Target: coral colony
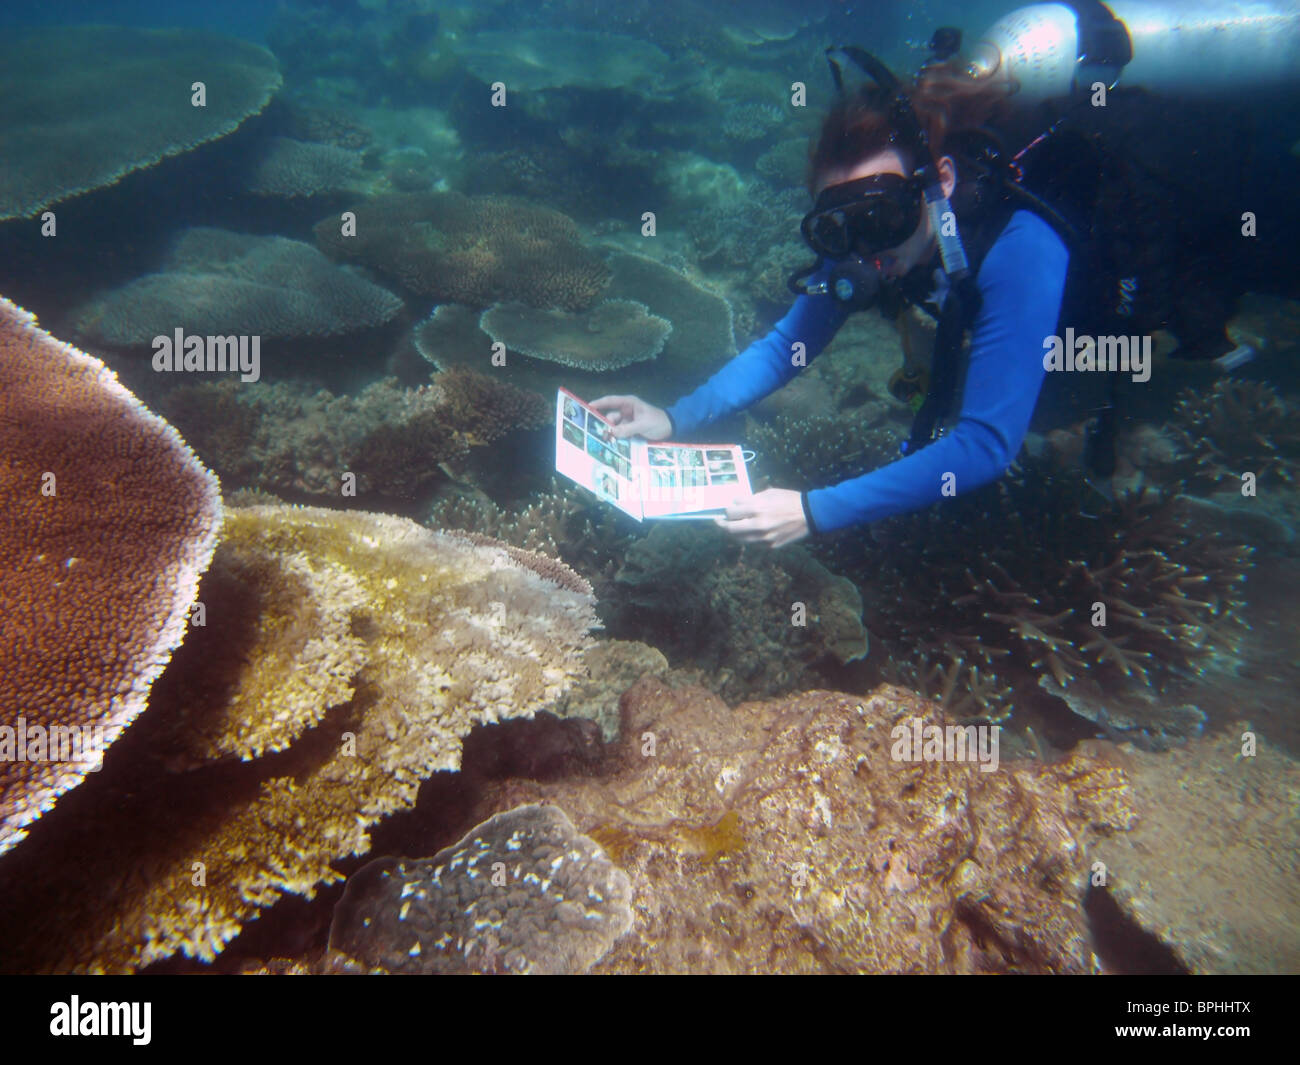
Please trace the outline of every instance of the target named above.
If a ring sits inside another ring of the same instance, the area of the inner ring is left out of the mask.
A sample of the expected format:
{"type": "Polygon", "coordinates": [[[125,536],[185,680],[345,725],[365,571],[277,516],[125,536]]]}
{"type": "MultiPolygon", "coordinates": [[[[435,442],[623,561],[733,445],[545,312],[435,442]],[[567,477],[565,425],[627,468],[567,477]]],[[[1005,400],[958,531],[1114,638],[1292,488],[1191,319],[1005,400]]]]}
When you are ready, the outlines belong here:
{"type": "MultiPolygon", "coordinates": [[[[994,483],[921,512],[773,552],[682,521],[645,529],[553,476],[554,395],[634,394],[665,405],[713,373],[787,307],[816,108],[789,106],[789,68],[825,28],[797,5],[671,5],[631,37],[567,2],[574,26],[548,29],[533,14],[505,33],[497,4],[441,5],[436,21],[405,5],[284,2],[262,47],[204,31],[48,26],[38,48],[0,42],[6,166],[0,167],[0,223],[33,230],[57,269],[18,267],[26,309],[0,296],[0,678],[0,961],[15,972],[573,973],[1097,972],[1102,966],[1080,892],[1097,860],[1121,872],[1104,888],[1125,920],[1151,934],[1187,972],[1293,971],[1299,963],[1293,870],[1300,768],[1280,743],[1242,751],[1259,727],[1198,706],[1220,688],[1256,713],[1245,585],[1257,552],[1240,541],[1243,506],[1291,543],[1300,443],[1294,397],[1264,383],[1226,379],[1183,392],[1166,425],[1144,425],[1152,462],[1121,440],[1129,492],[1104,501],[1046,442],[994,483]],[[75,243],[77,225],[101,207],[132,234],[109,254],[75,243]],[[171,184],[193,182],[212,212],[156,211],[171,184]],[[506,112],[485,110],[504,58],[515,73],[506,112]],[[73,279],[45,293],[25,275],[73,279]]],[[[802,490],[850,478],[895,458],[911,412],[890,393],[895,327],[858,321],[792,387],[718,429],[757,452],[755,471],[773,487],[802,490]]],[[[1047,342],[1049,371],[1151,375],[1147,340],[1069,334],[1047,342]]],[[[149,1021],[74,998],[54,1018],[63,1032],[148,1032],[149,1021]]],[[[1300,336],[1290,304],[1258,327],[1300,336]]],[[[899,324],[909,352],[923,329],[899,324]]]]}

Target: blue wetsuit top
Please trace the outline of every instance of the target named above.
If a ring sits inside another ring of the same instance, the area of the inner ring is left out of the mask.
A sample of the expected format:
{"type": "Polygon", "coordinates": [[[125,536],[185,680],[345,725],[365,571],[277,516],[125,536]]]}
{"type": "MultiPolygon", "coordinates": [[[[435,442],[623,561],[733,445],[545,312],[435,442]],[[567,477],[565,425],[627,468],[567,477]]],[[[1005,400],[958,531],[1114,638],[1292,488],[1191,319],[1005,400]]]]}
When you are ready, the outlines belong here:
{"type": "MultiPolygon", "coordinates": [[[[804,509],[812,533],[825,532],[922,508],[943,498],[944,474],[955,476],[952,489],[962,494],[1001,476],[1021,448],[1043,381],[1044,342],[1057,328],[1069,257],[1066,246],[1047,224],[1031,212],[1017,210],[987,254],[975,280],[983,301],[971,329],[971,348],[959,419],[947,434],[914,453],[864,475],[803,494],[804,509]]],[[[750,406],[790,381],[803,368],[792,364],[792,344],[803,342],[807,362],[822,352],[848,315],[829,294],[799,296],[786,316],[765,336],[732,359],[700,387],[667,409],[675,439],[689,436],[712,421],[750,406]]]]}

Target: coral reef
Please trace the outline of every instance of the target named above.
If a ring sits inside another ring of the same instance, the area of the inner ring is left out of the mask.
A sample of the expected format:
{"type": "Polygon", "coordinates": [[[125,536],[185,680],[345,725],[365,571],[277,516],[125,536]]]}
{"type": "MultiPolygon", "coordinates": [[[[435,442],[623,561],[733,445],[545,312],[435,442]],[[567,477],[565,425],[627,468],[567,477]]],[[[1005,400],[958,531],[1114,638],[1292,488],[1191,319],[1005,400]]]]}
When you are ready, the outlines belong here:
{"type": "MultiPolygon", "coordinates": [[[[529,408],[507,391],[497,410],[485,402],[483,419],[476,419],[460,397],[449,408],[446,394],[438,385],[404,390],[391,379],[381,379],[353,395],[338,396],[299,382],[264,382],[252,390],[230,380],[179,385],[164,394],[159,405],[192,439],[194,448],[220,473],[229,488],[258,488],[272,493],[339,498],[345,473],[355,473],[357,497],[375,494],[399,498],[415,498],[444,476],[438,464],[466,453],[473,439],[491,439],[507,430],[508,418],[529,408]]],[[[481,388],[486,400],[497,391],[481,388]]],[[[463,395],[464,384],[453,386],[463,395]]]]}
{"type": "Polygon", "coordinates": [[[710,682],[728,699],[773,694],[817,682],[817,664],[826,658],[844,665],[867,655],[869,638],[862,624],[862,599],[850,580],[834,576],[798,546],[776,552],[748,550],[714,529],[700,530],[663,522],[631,546],[616,576],[618,598],[607,605],[609,630],[615,635],[651,637],[677,665],[687,662],[712,674],[710,682]]]}
{"type": "Polygon", "coordinates": [[[306,197],[355,191],[362,178],[361,153],[332,145],[275,137],[268,142],[244,180],[244,188],[255,195],[286,198],[306,197]]]}
{"type": "Polygon", "coordinates": [[[1300,936],[1293,916],[1300,908],[1300,837],[1295,816],[1295,798],[1300,792],[1300,765],[1243,721],[1221,733],[1159,754],[1128,750],[1121,757],[1141,819],[1134,832],[1098,842],[1093,857],[1105,864],[1105,894],[1116,902],[1123,917],[1159,940],[1192,973],[1288,973],[1300,969],[1300,936]],[[1243,736],[1249,731],[1258,741],[1256,754],[1243,755],[1243,736]]]}
{"type": "Polygon", "coordinates": [[[161,272],[143,276],[90,302],[74,315],[74,329],[93,342],[116,346],[148,345],[159,335],[171,337],[176,328],[197,336],[259,336],[263,339],[337,336],[383,325],[400,313],[402,300],[346,268],[333,264],[311,245],[281,237],[261,237],[199,226],[186,231],[176,242],[161,272]]]}
{"type": "Polygon", "coordinates": [[[841,415],[815,414],[809,416],[781,413],[765,423],[756,423],[748,430],[747,441],[755,450],[757,468],[784,488],[802,491],[829,486],[894,460],[898,453],[899,431],[881,423],[864,428],[859,418],[841,415]]]}
{"type": "Polygon", "coordinates": [[[673,60],[661,49],[650,42],[620,34],[567,29],[518,28],[477,32],[456,42],[456,53],[469,70],[487,84],[503,80],[509,90],[527,94],[550,89],[576,89],[607,93],[614,90],[628,92],[642,99],[674,100],[683,89],[703,76],[699,65],[685,60],[673,60]]]}
{"type": "Polygon", "coordinates": [[[555,806],[533,804],[496,814],[430,859],[377,859],[350,877],[331,926],[330,949],[344,956],[330,962],[346,971],[348,961],[359,963],[369,972],[416,974],[440,973],[579,974],[589,970],[632,925],[631,888],[627,875],[613,865],[598,844],[577,832],[564,812],[555,806]]]}
{"type": "Polygon", "coordinates": [[[1215,488],[1226,482],[1239,489],[1245,473],[1253,473],[1260,486],[1283,484],[1293,488],[1300,482],[1300,429],[1296,407],[1265,383],[1221,378],[1204,394],[1188,388],[1179,397],[1174,418],[1167,428],[1182,447],[1178,470],[1187,488],[1215,488]]]}
{"type": "Polygon", "coordinates": [[[594,496],[571,482],[554,479],[550,490],[505,509],[482,494],[450,494],[438,500],[431,509],[429,521],[435,527],[480,532],[517,546],[563,559],[568,565],[594,583],[612,581],[635,537],[616,511],[595,501],[594,496]]]}
{"type": "Polygon", "coordinates": [[[610,279],[608,270],[599,256],[584,246],[572,220],[557,211],[518,198],[495,196],[467,197],[455,191],[378,196],[349,208],[356,218],[356,235],[345,235],[338,217],[325,218],[314,227],[319,246],[332,257],[359,262],[400,283],[407,291],[445,303],[458,303],[482,307],[501,301],[518,301],[537,307],[578,311],[595,302],[610,279]]]}
{"type": "Polygon", "coordinates": [[[701,688],[671,688],[662,678],[644,677],[623,696],[624,737],[609,770],[596,777],[545,782],[517,778],[488,789],[477,810],[483,812],[529,802],[556,803],[629,874],[633,890],[634,928],[593,969],[593,973],[1086,972],[1096,970],[1079,897],[1096,838],[1131,827],[1135,818],[1123,772],[1078,755],[1056,764],[1003,762],[997,772],[984,772],[972,762],[898,760],[893,729],[947,724],[935,707],[897,689],[882,688],[864,697],[823,690],[730,708],[701,688]]]}
{"type": "Polygon", "coordinates": [[[504,343],[510,351],[575,368],[599,371],[613,370],[655,358],[663,348],[673,328],[668,321],[650,313],[644,304],[629,299],[604,300],[585,311],[573,312],[540,310],[516,303],[497,305],[484,312],[480,320],[480,329],[494,341],[504,343]]]}
{"type": "Polygon", "coordinates": [[[504,367],[492,366],[492,340],[479,326],[479,314],[467,307],[449,304],[438,307],[432,316],[415,328],[414,339],[417,350],[440,370],[462,365],[485,372],[504,373],[513,384],[551,398],[560,385],[589,398],[612,391],[637,394],[654,402],[667,403],[681,394],[682,383],[701,379],[736,353],[731,310],[726,300],[684,274],[646,256],[616,252],[609,257],[613,277],[606,292],[609,299],[630,300],[646,305],[651,315],[667,320],[672,327],[655,359],[610,370],[591,371],[529,358],[508,358],[504,367]]]}
{"type": "Polygon", "coordinates": [[[101,362],[44,333],[27,312],[0,297],[0,501],[6,518],[0,525],[0,601],[3,605],[5,638],[0,643],[0,853],[22,840],[30,824],[100,764],[104,751],[144,708],[150,687],[183,637],[200,576],[211,559],[222,517],[218,485],[170,425],[143,407],[101,362]]]}
{"type": "Polygon", "coordinates": [[[1121,691],[1148,686],[1159,692],[1167,683],[1214,663],[1216,654],[1232,653],[1242,630],[1242,586],[1252,550],[1214,535],[1190,538],[1174,500],[1138,494],[1107,505],[1077,476],[1025,459],[1014,472],[979,490],[874,526],[875,545],[866,550],[843,539],[819,557],[867,591],[867,622],[909,679],[928,674],[941,663],[945,674],[933,678],[949,696],[975,695],[982,712],[997,720],[1004,715],[1007,688],[1023,694],[1047,683],[1082,693],[1104,690],[1112,701],[1121,691]],[[956,668],[973,682],[969,688],[948,683],[956,668]],[[973,551],[969,531],[980,530],[980,549],[973,551]]]}
{"type": "Polygon", "coordinates": [[[639,641],[605,639],[595,643],[584,653],[583,662],[589,676],[578,682],[560,698],[550,712],[565,719],[585,719],[597,723],[604,743],[612,743],[618,739],[620,727],[619,698],[645,673],[661,674],[669,671],[668,661],[658,649],[639,641]]]}
{"type": "Polygon", "coordinates": [[[335,861],[367,852],[370,828],[387,815],[412,806],[421,782],[433,773],[459,768],[463,738],[478,724],[529,716],[550,707],[578,676],[594,617],[591,590],[574,575],[558,585],[555,561],[376,514],[284,507],[230,511],[212,582],[201,589],[208,624],[194,628],[132,736],[136,743],[115,762],[113,750],[85,801],[53,811],[48,832],[0,862],[0,935],[10,967],[28,971],[121,971],[140,967],[178,952],[210,961],[252,916],[287,892],[312,896],[319,885],[341,880],[335,861]],[[209,758],[280,747],[298,730],[287,750],[244,763],[209,758]],[[168,774],[180,743],[199,768],[168,774]],[[348,623],[311,631],[318,618],[348,612],[348,623]],[[330,634],[350,643],[335,654],[318,646],[330,634]],[[341,673],[355,658],[360,640],[360,669],[346,680],[341,673]],[[352,698],[320,715],[323,704],[347,694],[352,698]],[[327,661],[334,677],[315,676],[327,661]]]}
{"type": "Polygon", "coordinates": [[[282,81],[275,59],[265,48],[233,37],[190,29],[155,30],[108,26],[52,26],[33,31],[33,40],[8,36],[0,52],[0,100],[4,100],[5,155],[20,164],[0,169],[0,219],[28,216],[67,197],[116,182],[124,175],[227,134],[263,109],[282,81]],[[205,106],[193,106],[190,86],[198,80],[206,86],[205,106]]]}

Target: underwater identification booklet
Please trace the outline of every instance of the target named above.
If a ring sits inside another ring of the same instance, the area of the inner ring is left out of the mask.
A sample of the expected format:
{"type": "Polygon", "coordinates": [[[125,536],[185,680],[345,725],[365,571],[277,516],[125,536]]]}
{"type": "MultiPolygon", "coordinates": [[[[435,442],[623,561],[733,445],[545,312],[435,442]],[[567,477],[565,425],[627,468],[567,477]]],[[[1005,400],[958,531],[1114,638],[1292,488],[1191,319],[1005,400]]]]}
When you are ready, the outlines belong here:
{"type": "Polygon", "coordinates": [[[560,388],[557,393],[556,428],[556,470],[639,521],[646,519],[698,520],[724,516],[728,503],[752,495],[743,452],[738,445],[689,444],[614,437],[612,424],[568,390],[560,388]]]}

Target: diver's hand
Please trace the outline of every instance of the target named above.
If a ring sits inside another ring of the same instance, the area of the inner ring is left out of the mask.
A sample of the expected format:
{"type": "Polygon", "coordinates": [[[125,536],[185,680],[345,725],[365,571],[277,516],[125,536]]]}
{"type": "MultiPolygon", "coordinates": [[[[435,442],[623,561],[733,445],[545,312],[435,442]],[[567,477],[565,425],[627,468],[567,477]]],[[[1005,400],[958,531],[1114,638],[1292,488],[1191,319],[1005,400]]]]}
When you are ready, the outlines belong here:
{"type": "Polygon", "coordinates": [[[726,508],[727,518],[715,518],[715,524],[746,542],[763,542],[774,548],[799,540],[809,535],[809,530],[803,509],[801,493],[792,490],[769,489],[757,493],[748,499],[736,500],[726,508]]]}
{"type": "Polygon", "coordinates": [[[613,431],[616,438],[639,436],[651,441],[666,439],[672,432],[671,423],[665,411],[646,402],[635,396],[609,395],[589,402],[589,406],[606,416],[615,427],[613,431]]]}

